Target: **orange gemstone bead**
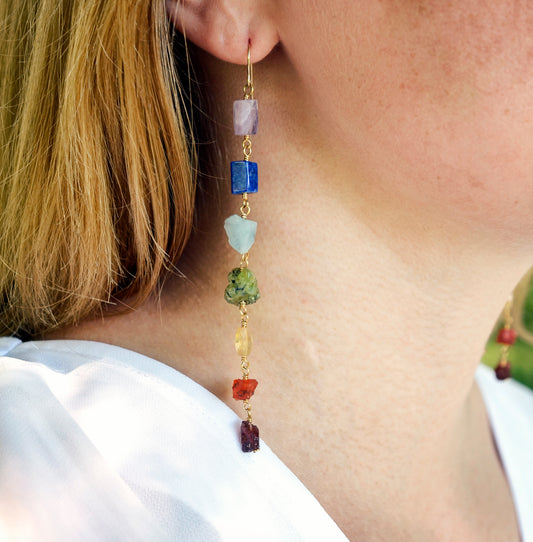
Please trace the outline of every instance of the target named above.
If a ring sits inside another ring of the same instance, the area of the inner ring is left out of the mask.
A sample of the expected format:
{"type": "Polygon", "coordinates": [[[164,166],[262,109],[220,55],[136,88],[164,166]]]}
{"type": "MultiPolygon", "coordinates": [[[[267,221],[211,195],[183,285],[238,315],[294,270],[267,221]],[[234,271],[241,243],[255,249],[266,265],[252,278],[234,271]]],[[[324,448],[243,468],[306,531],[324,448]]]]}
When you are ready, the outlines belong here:
{"type": "Polygon", "coordinates": [[[233,383],[233,398],[237,400],[246,400],[250,399],[254,392],[258,384],[258,381],[254,379],[236,379],[233,383]]]}

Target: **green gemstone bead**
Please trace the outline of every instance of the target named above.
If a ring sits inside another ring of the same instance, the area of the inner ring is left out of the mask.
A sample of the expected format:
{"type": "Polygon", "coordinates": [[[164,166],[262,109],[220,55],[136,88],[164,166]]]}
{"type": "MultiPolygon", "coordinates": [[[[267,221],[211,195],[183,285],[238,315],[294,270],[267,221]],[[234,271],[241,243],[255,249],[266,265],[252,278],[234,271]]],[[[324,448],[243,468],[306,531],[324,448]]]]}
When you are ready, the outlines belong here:
{"type": "Polygon", "coordinates": [[[229,283],[225,290],[224,298],[229,304],[239,305],[243,301],[247,304],[254,304],[260,297],[260,293],[258,288],[256,276],[247,268],[235,268],[229,273],[228,278],[229,283]]]}

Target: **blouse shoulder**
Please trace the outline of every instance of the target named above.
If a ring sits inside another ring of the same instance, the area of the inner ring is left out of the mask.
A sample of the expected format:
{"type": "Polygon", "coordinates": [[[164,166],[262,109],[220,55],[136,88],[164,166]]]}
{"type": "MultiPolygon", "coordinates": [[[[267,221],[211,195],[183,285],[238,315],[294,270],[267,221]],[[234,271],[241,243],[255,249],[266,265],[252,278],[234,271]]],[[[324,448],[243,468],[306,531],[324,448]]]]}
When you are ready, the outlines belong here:
{"type": "Polygon", "coordinates": [[[346,537],[314,497],[262,441],[258,454],[242,454],[238,440],[239,417],[221,400],[183,374],[157,361],[126,349],[90,341],[40,341],[21,343],[15,339],[0,339],[0,539],[53,541],[66,540],[101,542],[120,540],[159,542],[223,542],[241,539],[248,532],[259,542],[311,542],[315,541],[346,542],[346,537]],[[243,495],[250,495],[243,515],[243,495]],[[30,529],[39,536],[20,535],[30,529]]]}
{"type": "Polygon", "coordinates": [[[486,366],[480,365],[475,376],[484,400],[493,434],[509,483],[512,492],[519,523],[521,528],[523,542],[533,542],[533,469],[531,465],[531,459],[533,455],[533,391],[521,384],[511,379],[503,381],[497,381],[493,371],[486,366]]]}
{"type": "Polygon", "coordinates": [[[0,341],[0,470],[0,539],[21,542],[40,540],[47,542],[66,540],[93,542],[99,541],[130,540],[137,542],[150,540],[171,541],[153,520],[136,495],[113,469],[62,401],[63,397],[53,389],[61,383],[40,363],[30,364],[10,355],[21,342],[3,337],[0,341]]]}

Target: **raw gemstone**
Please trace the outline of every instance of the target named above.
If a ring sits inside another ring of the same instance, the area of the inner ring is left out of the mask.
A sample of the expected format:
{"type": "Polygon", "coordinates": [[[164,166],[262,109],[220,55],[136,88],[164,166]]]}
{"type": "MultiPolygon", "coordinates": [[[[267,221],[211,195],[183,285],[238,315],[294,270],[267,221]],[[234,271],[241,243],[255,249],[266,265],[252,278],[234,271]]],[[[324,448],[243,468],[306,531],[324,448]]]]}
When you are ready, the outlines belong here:
{"type": "Polygon", "coordinates": [[[247,219],[245,219],[238,215],[232,215],[225,220],[224,226],[230,246],[241,254],[246,254],[254,243],[257,227],[257,222],[247,219]]]}
{"type": "Polygon", "coordinates": [[[252,271],[247,268],[234,268],[228,275],[228,280],[229,284],[226,288],[224,297],[227,302],[231,304],[238,305],[243,301],[247,304],[254,304],[260,297],[260,293],[258,287],[256,278],[252,271]]]}
{"type": "Polygon", "coordinates": [[[258,427],[247,421],[243,421],[241,424],[241,443],[243,452],[254,452],[259,450],[259,432],[258,427]]]}
{"type": "Polygon", "coordinates": [[[258,123],[258,109],[257,100],[253,99],[247,99],[234,101],[233,108],[233,115],[234,131],[235,135],[254,135],[257,133],[258,123]]]}
{"type": "Polygon", "coordinates": [[[231,172],[232,194],[255,193],[258,191],[258,170],[257,163],[245,160],[239,161],[231,161],[231,172]]]}
{"type": "Polygon", "coordinates": [[[510,346],[514,344],[517,338],[517,334],[515,330],[508,328],[503,327],[499,332],[497,338],[497,343],[504,344],[510,346]]]}
{"type": "Polygon", "coordinates": [[[233,390],[233,398],[237,400],[247,400],[251,398],[258,384],[258,381],[254,379],[234,379],[232,390],[233,390]]]}
{"type": "Polygon", "coordinates": [[[241,357],[249,355],[251,351],[252,345],[252,336],[247,327],[239,327],[236,333],[235,338],[235,347],[237,352],[241,357]]]}
{"type": "Polygon", "coordinates": [[[511,367],[509,362],[508,361],[504,361],[499,363],[495,370],[495,373],[498,380],[504,380],[510,377],[511,375],[511,367]]]}

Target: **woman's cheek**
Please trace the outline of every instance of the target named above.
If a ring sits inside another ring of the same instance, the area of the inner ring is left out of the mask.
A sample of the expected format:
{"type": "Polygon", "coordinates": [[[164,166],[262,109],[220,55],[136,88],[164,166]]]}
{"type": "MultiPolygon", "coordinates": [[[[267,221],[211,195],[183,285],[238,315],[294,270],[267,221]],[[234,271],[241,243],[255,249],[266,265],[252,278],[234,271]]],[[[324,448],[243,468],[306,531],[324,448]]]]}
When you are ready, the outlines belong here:
{"type": "Polygon", "coordinates": [[[385,191],[407,198],[412,202],[456,215],[460,219],[500,226],[503,219],[502,209],[513,209],[512,221],[519,227],[529,221],[533,204],[533,126],[533,3],[512,1],[482,2],[475,0],[399,2],[390,0],[357,2],[328,2],[328,13],[311,9],[301,11],[301,22],[285,35],[287,51],[301,77],[302,91],[307,94],[321,120],[328,146],[337,150],[341,141],[346,161],[385,191]]]}

